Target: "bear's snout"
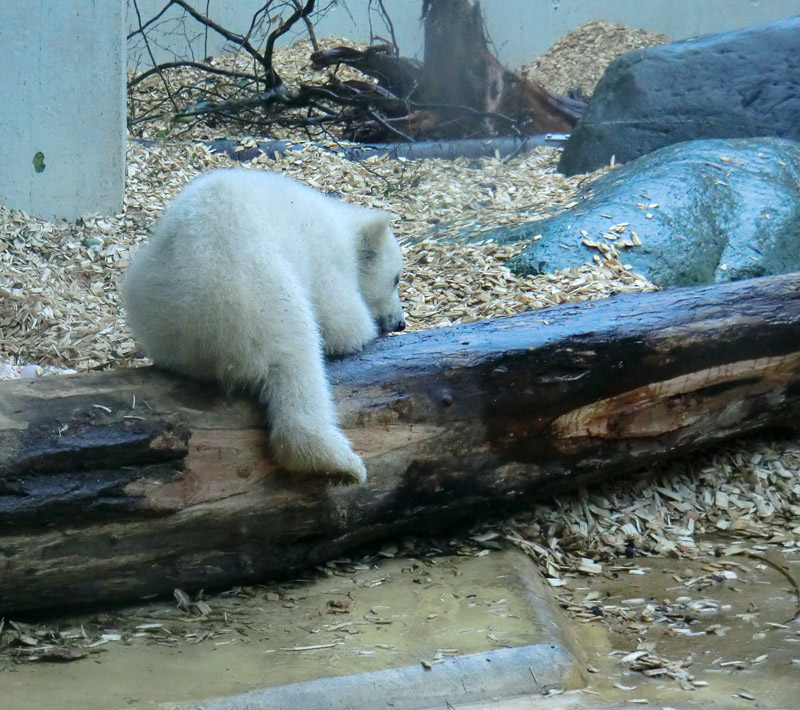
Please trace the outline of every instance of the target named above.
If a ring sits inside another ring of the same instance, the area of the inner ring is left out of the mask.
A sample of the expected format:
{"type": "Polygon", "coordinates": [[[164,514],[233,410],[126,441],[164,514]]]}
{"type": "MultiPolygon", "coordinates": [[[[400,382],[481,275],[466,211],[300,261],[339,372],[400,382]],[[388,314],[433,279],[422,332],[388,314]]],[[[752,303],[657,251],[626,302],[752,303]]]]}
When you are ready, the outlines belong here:
{"type": "Polygon", "coordinates": [[[391,332],[399,332],[404,330],[406,326],[404,318],[396,319],[392,317],[382,316],[375,320],[382,336],[391,332]]]}

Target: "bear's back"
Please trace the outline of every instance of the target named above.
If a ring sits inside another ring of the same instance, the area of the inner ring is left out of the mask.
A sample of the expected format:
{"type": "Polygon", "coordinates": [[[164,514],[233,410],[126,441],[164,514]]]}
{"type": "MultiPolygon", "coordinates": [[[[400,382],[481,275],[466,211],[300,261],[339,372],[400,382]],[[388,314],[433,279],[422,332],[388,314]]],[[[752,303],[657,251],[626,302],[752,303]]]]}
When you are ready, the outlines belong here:
{"type": "Polygon", "coordinates": [[[262,170],[223,169],[213,171],[194,180],[178,195],[166,211],[156,231],[155,238],[170,242],[181,253],[194,252],[200,259],[248,260],[275,253],[280,254],[301,271],[304,265],[320,260],[336,260],[337,252],[353,250],[353,224],[355,208],[281,174],[262,170]]]}

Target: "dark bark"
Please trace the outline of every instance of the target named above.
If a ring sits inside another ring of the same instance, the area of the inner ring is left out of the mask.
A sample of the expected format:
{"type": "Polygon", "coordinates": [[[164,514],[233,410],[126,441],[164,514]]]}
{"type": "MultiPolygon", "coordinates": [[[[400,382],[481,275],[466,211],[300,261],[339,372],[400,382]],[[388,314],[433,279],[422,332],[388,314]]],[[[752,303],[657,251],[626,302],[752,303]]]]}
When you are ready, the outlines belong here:
{"type": "Polygon", "coordinates": [[[534,311],[517,316],[380,340],[360,355],[331,363],[330,373],[343,427],[368,465],[369,483],[362,487],[331,487],[322,479],[296,477],[276,468],[270,458],[261,413],[248,398],[229,398],[216,388],[148,369],[0,383],[0,614],[61,604],[131,599],[173,590],[239,584],[284,575],[333,557],[354,546],[408,530],[433,530],[470,516],[491,514],[559,490],[615,475],[747,432],[796,422],[800,409],[800,273],[715,286],[622,296],[602,301],[534,311]]]}
{"type": "Polygon", "coordinates": [[[388,45],[374,45],[362,51],[347,47],[338,47],[313,53],[311,59],[313,67],[318,70],[340,64],[346,64],[377,80],[380,87],[400,101],[410,99],[420,82],[422,67],[421,63],[413,59],[396,56],[388,45]]]}
{"type": "Polygon", "coordinates": [[[432,109],[433,114],[417,120],[428,122],[435,120],[442,123],[441,137],[508,134],[513,128],[519,133],[569,132],[576,120],[555,97],[538,85],[519,76],[505,68],[488,48],[480,4],[464,0],[430,0],[424,9],[424,24],[425,34],[424,61],[419,89],[414,96],[420,103],[464,106],[490,114],[497,114],[513,120],[513,126],[488,118],[478,119],[468,115],[459,117],[432,109]]]}

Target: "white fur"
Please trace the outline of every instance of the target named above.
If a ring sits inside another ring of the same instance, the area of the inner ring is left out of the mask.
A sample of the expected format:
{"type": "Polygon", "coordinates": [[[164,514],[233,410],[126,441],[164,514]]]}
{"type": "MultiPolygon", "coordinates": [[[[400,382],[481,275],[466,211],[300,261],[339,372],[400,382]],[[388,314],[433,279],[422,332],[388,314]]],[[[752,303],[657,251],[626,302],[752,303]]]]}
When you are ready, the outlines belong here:
{"type": "Polygon", "coordinates": [[[402,267],[402,255],[388,224],[388,215],[343,203],[279,174],[255,170],[217,170],[191,182],[169,206],[149,243],[136,254],[122,284],[129,325],[147,353],[159,366],[197,378],[218,379],[230,387],[250,387],[267,407],[273,450],[280,464],[291,470],[329,474],[364,482],[367,470],[337,425],[334,406],[324,369],[323,354],[345,354],[359,350],[382,331],[400,330],[405,325],[396,282],[402,267]]]}

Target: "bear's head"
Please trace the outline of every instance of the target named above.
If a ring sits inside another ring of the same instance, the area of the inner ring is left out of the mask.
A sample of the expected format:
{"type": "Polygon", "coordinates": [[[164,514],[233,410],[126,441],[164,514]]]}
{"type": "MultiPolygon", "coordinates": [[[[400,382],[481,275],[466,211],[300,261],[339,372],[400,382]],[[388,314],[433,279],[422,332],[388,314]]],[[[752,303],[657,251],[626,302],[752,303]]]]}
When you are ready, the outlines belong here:
{"type": "Polygon", "coordinates": [[[359,221],[358,266],[359,289],[374,321],[382,334],[402,330],[406,327],[398,288],[402,270],[402,252],[389,225],[390,214],[384,212],[364,210],[359,221]]]}

